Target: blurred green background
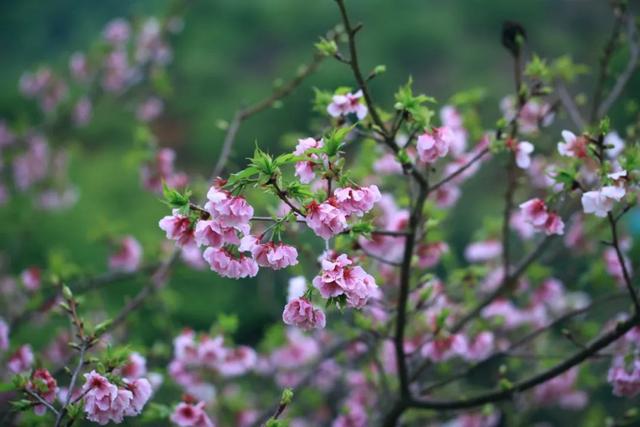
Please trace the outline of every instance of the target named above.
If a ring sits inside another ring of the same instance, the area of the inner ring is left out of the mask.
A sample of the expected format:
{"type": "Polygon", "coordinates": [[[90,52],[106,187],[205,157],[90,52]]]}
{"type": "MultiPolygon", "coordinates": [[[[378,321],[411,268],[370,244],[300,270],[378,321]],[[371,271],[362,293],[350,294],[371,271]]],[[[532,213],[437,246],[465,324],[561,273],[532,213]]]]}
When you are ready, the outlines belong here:
{"type": "MultiPolygon", "coordinates": [[[[412,74],[417,89],[444,101],[456,91],[482,86],[488,90],[480,112],[487,128],[499,117],[498,101],[513,89],[511,59],[500,44],[501,23],[506,19],[520,21],[528,31],[529,50],[551,59],[569,53],[575,61],[594,68],[613,21],[607,1],[513,0],[426,1],[422,0],[349,0],[352,18],[365,24],[358,36],[364,70],[385,63],[388,72],[371,83],[377,102],[390,106],[394,90],[412,74]]],[[[174,90],[156,130],[161,144],[176,148],[178,168],[205,176],[217,159],[223,135],[216,121],[230,118],[237,107],[269,95],[274,81],[294,75],[298,66],[311,58],[314,42],[340,20],[333,0],[266,0],[194,0],[186,13],[184,31],[174,38],[175,58],[169,69],[174,90]]],[[[4,271],[14,275],[28,265],[70,264],[87,273],[105,270],[108,247],[96,239],[96,230],[105,228],[116,234],[131,233],[143,243],[146,259],[153,260],[164,237],[156,223],[167,211],[155,196],[140,190],[137,168],[124,160],[134,138],[129,127],[120,125],[130,116],[133,105],[98,104],[95,116],[103,116],[72,141],[72,180],[80,186],[81,201],[70,211],[47,213],[28,210],[29,200],[23,197],[0,209],[0,249],[4,254],[4,271]]],[[[32,114],[35,108],[18,94],[17,81],[22,72],[47,63],[65,69],[70,53],[84,49],[99,36],[104,24],[115,17],[162,14],[168,3],[160,0],[137,1],[7,0],[0,2],[0,117],[18,121],[32,114]]],[[[185,326],[206,330],[220,313],[238,312],[240,325],[236,340],[252,343],[261,338],[265,325],[280,317],[289,273],[265,272],[255,280],[227,281],[210,272],[196,272],[180,267],[163,297],[144,307],[132,326],[144,332],[133,340],[170,342],[175,331],[185,326]]],[[[255,139],[273,152],[281,149],[282,136],[291,132],[306,133],[312,116],[313,86],[329,90],[354,83],[349,70],[337,61],[325,61],[320,70],[279,107],[249,120],[240,132],[231,162],[239,165],[251,153],[255,139]]],[[[469,190],[450,219],[451,241],[458,251],[468,242],[484,216],[497,212],[481,189],[494,188],[493,195],[501,193],[501,178],[491,166],[465,188],[469,190]],[[471,220],[467,208],[474,208],[471,220]]],[[[90,297],[103,304],[106,311],[114,312],[123,304],[124,296],[136,293],[142,282],[116,283],[90,297]]],[[[592,78],[585,78],[571,90],[591,92],[592,78]]],[[[636,77],[627,93],[638,92],[640,82],[636,77]]],[[[553,128],[556,136],[562,127],[560,123],[553,128]]],[[[614,61],[618,67],[625,61],[622,57],[614,61]]],[[[618,107],[614,121],[623,114],[618,107]]]]}

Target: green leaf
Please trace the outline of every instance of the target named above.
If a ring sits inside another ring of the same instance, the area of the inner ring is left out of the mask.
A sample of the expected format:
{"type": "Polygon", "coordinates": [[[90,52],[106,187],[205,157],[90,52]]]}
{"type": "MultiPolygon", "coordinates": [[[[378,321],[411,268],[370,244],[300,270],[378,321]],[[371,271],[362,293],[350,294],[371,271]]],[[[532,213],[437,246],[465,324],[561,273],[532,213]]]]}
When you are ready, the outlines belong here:
{"type": "Polygon", "coordinates": [[[324,56],[332,56],[336,54],[338,50],[337,43],[333,40],[328,40],[324,38],[321,38],[320,41],[314,44],[315,48],[324,56]]]}

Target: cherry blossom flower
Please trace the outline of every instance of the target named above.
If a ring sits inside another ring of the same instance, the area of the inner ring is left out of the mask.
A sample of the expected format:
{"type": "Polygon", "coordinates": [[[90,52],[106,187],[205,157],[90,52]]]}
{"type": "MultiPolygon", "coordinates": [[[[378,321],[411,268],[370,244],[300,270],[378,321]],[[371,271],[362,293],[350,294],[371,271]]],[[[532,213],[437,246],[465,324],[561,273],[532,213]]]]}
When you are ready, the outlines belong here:
{"type": "Polygon", "coordinates": [[[222,226],[218,221],[210,220],[199,220],[196,225],[194,234],[195,242],[201,246],[209,246],[217,248],[221,247],[225,244],[239,244],[240,242],[234,228],[222,226]]]}
{"type": "Polygon", "coordinates": [[[320,237],[327,240],[347,229],[347,223],[345,213],[338,207],[335,199],[329,198],[330,199],[319,204],[313,200],[307,207],[306,224],[320,237]]]}
{"type": "Polygon", "coordinates": [[[554,213],[550,213],[544,225],[544,230],[547,235],[564,235],[564,223],[558,214],[554,213]]]}
{"type": "Polygon", "coordinates": [[[607,134],[604,139],[604,145],[606,148],[606,154],[609,158],[614,159],[623,151],[625,147],[625,143],[623,139],[619,135],[617,132],[614,131],[607,134]]]}
{"type": "Polygon", "coordinates": [[[131,29],[129,23],[125,20],[121,18],[117,18],[107,23],[107,24],[103,32],[103,36],[106,41],[112,44],[117,45],[121,44],[125,42],[129,39],[131,29]]]}
{"type": "Polygon", "coordinates": [[[126,412],[130,406],[133,395],[131,391],[120,389],[115,385],[109,382],[107,378],[99,374],[95,370],[83,375],[85,378],[85,383],[82,388],[84,396],[84,410],[87,415],[88,420],[104,425],[111,421],[118,423],[122,422],[126,412]]]}
{"type": "Polygon", "coordinates": [[[454,156],[458,156],[464,153],[467,146],[468,133],[464,128],[463,118],[459,111],[454,107],[450,105],[444,105],[440,111],[440,118],[443,126],[450,128],[453,134],[451,141],[450,149],[454,156]]]}
{"type": "Polygon", "coordinates": [[[439,362],[444,361],[459,355],[464,355],[467,351],[467,345],[466,338],[461,334],[452,334],[444,337],[435,337],[427,342],[421,349],[421,355],[426,358],[434,362],[439,362]]]}
{"type": "Polygon", "coordinates": [[[194,405],[186,402],[182,402],[177,405],[170,417],[171,422],[181,427],[214,427],[214,424],[204,410],[205,404],[204,402],[200,402],[194,405]]]}
{"type": "Polygon", "coordinates": [[[189,180],[187,175],[182,172],[178,172],[174,170],[174,163],[176,155],[175,150],[168,148],[161,148],[156,153],[152,161],[145,163],[140,169],[140,177],[143,187],[148,190],[160,194],[162,191],[163,180],[169,188],[181,188],[186,186],[189,180]]]}
{"type": "Polygon", "coordinates": [[[385,153],[377,159],[373,166],[374,171],[378,174],[391,175],[397,175],[402,174],[403,170],[402,164],[398,161],[396,155],[392,153],[385,153]]]}
{"type": "Polygon", "coordinates": [[[546,204],[543,200],[536,198],[527,201],[521,204],[520,205],[521,212],[525,220],[529,222],[533,225],[538,227],[543,226],[547,221],[549,215],[546,204]]]}
{"type": "Polygon", "coordinates": [[[371,186],[354,188],[350,187],[342,188],[337,188],[334,192],[334,196],[340,209],[347,215],[355,215],[359,217],[370,211],[376,202],[380,201],[381,197],[380,191],[376,185],[369,185],[371,186]]]}
{"type": "Polygon", "coordinates": [[[581,200],[584,213],[592,213],[598,217],[606,217],[608,212],[612,210],[615,202],[620,201],[625,196],[626,192],[623,187],[613,186],[604,186],[599,190],[591,191],[583,193],[581,200]]]}
{"type": "Polygon", "coordinates": [[[91,121],[92,111],[92,103],[88,97],[81,97],[74,106],[72,118],[75,126],[80,127],[87,125],[91,121]]]}
{"type": "Polygon", "coordinates": [[[258,264],[262,266],[269,267],[275,270],[282,269],[292,265],[298,264],[298,253],[296,248],[281,242],[277,243],[270,242],[263,245],[259,245],[257,251],[254,252],[254,257],[258,264]]]}
{"type": "Polygon", "coordinates": [[[364,306],[370,297],[374,296],[377,292],[378,288],[373,277],[365,272],[360,266],[354,265],[352,260],[345,254],[338,255],[333,253],[327,253],[321,258],[322,273],[313,279],[313,284],[315,288],[319,290],[321,295],[325,298],[336,297],[345,294],[347,303],[350,307],[360,308],[364,306]]]}
{"type": "MultiPolygon", "coordinates": [[[[609,247],[604,251],[603,255],[606,271],[619,283],[624,285],[625,281],[622,263],[621,263],[616,251],[615,248],[609,247]]],[[[629,273],[631,272],[631,261],[627,256],[623,254],[624,265],[629,273]]]]}
{"type": "Polygon", "coordinates": [[[119,244],[118,251],[111,255],[109,259],[109,268],[112,270],[131,272],[135,271],[139,268],[142,258],[142,248],[139,242],[132,236],[126,236],[120,240],[119,244]]]}
{"type": "Polygon", "coordinates": [[[327,110],[330,116],[335,117],[345,116],[351,113],[355,113],[359,120],[363,120],[366,116],[368,112],[368,107],[361,102],[363,95],[361,89],[355,93],[350,93],[334,95],[330,104],[328,105],[327,110]]]}
{"type": "Polygon", "coordinates": [[[194,231],[190,219],[186,216],[180,213],[179,209],[174,209],[172,215],[163,217],[159,222],[159,227],[166,232],[166,236],[168,239],[175,240],[178,246],[184,246],[194,242],[194,231]]]}
{"type": "Polygon", "coordinates": [[[418,261],[418,266],[424,269],[431,268],[438,264],[443,254],[449,251],[449,246],[444,242],[434,242],[432,243],[419,245],[417,249],[418,261]]]}
{"type": "Polygon", "coordinates": [[[146,361],[144,356],[137,352],[132,352],[128,358],[128,362],[119,370],[119,374],[126,379],[132,380],[140,378],[147,374],[146,361]]]}
{"type": "Polygon", "coordinates": [[[282,317],[285,324],[290,325],[297,326],[304,329],[320,329],[324,328],[326,324],[326,320],[324,312],[320,309],[313,306],[308,299],[301,297],[288,302],[284,309],[282,317]]]}
{"type": "Polygon", "coordinates": [[[254,214],[253,208],[243,197],[230,195],[230,193],[221,189],[216,184],[209,189],[207,195],[208,201],[205,205],[205,209],[209,212],[213,220],[217,221],[222,227],[232,227],[246,234],[249,232],[249,222],[254,214]]]}
{"type": "Polygon", "coordinates": [[[480,361],[489,357],[494,349],[495,343],[495,338],[493,333],[488,331],[482,331],[471,340],[467,340],[466,351],[462,355],[463,358],[470,361],[480,361]]]}
{"type": "Polygon", "coordinates": [[[465,249],[465,258],[470,262],[482,262],[490,260],[499,256],[502,254],[502,244],[498,240],[492,239],[476,242],[475,242],[468,245],[465,249]]]}
{"type": "Polygon", "coordinates": [[[314,153],[307,153],[308,150],[313,149],[319,149],[323,147],[324,143],[323,139],[317,140],[313,138],[298,139],[298,143],[293,153],[296,156],[301,156],[308,155],[311,160],[304,160],[295,163],[295,175],[299,178],[302,183],[307,184],[311,182],[315,177],[314,168],[318,165],[314,162],[318,161],[321,157],[314,153]]]}
{"type": "Polygon", "coordinates": [[[304,276],[296,276],[289,279],[287,295],[287,301],[289,302],[295,299],[299,298],[303,296],[307,289],[307,282],[304,276]]]}
{"type": "Polygon", "coordinates": [[[240,346],[227,350],[224,355],[224,358],[218,366],[218,370],[224,377],[234,377],[242,375],[246,373],[255,367],[257,360],[256,352],[251,348],[247,346],[240,346]]]}
{"type": "Polygon", "coordinates": [[[145,378],[138,378],[133,380],[125,379],[124,382],[127,390],[131,392],[132,396],[129,406],[125,411],[125,416],[132,416],[139,415],[142,411],[145,405],[151,396],[153,391],[151,383],[145,378]]]}
{"type": "Polygon", "coordinates": [[[7,362],[7,369],[11,372],[15,374],[22,373],[29,370],[32,366],[34,362],[34,355],[31,347],[28,343],[19,347],[9,358],[7,362]]]}
{"type": "Polygon", "coordinates": [[[150,97],[138,105],[136,112],[136,116],[140,121],[145,122],[150,122],[158,117],[162,114],[164,107],[164,102],[160,98],[156,97],[150,97]]]}
{"type": "Polygon", "coordinates": [[[630,364],[627,368],[624,357],[616,356],[613,361],[611,368],[609,370],[607,380],[613,387],[613,394],[622,397],[636,397],[640,392],[640,360],[636,358],[630,364]]]}
{"type": "Polygon", "coordinates": [[[21,279],[22,283],[27,290],[32,291],[36,291],[40,288],[41,284],[41,270],[37,267],[33,266],[24,270],[21,274],[21,279]]]}
{"type": "Polygon", "coordinates": [[[577,379],[578,372],[578,368],[572,368],[564,373],[553,378],[545,382],[534,388],[532,392],[533,396],[533,401],[539,405],[556,405],[565,409],[572,409],[576,410],[581,409],[587,404],[588,399],[587,394],[583,391],[575,390],[575,383],[577,379]]]}
{"type": "Polygon", "coordinates": [[[258,264],[251,258],[243,255],[235,256],[230,253],[226,248],[217,248],[209,247],[203,252],[203,257],[210,267],[212,271],[215,271],[223,277],[234,278],[254,277],[258,271],[258,264]]]}
{"type": "Polygon", "coordinates": [[[553,212],[549,212],[547,207],[544,201],[535,197],[520,205],[520,213],[523,220],[531,224],[536,229],[543,229],[547,235],[551,235],[555,234],[562,235],[564,232],[564,223],[558,214],[553,212]]]}
{"type": "Polygon", "coordinates": [[[559,153],[564,156],[570,157],[581,158],[581,159],[586,157],[588,153],[588,148],[587,150],[588,143],[587,139],[583,136],[577,136],[573,133],[567,130],[562,130],[562,136],[565,142],[558,143],[557,148],[559,153]]]}
{"type": "Polygon", "coordinates": [[[523,141],[516,144],[515,149],[515,160],[518,167],[522,169],[528,169],[531,164],[531,154],[534,150],[534,146],[529,142],[523,141]]]}
{"type": "Polygon", "coordinates": [[[425,163],[433,163],[439,158],[446,156],[453,139],[453,132],[447,127],[441,127],[439,128],[433,128],[432,131],[428,131],[418,137],[417,144],[416,146],[419,160],[425,163]]]}
{"type": "Polygon", "coordinates": [[[71,56],[69,62],[69,69],[72,76],[75,80],[79,81],[83,81],[87,79],[89,73],[88,68],[87,60],[85,55],[81,52],[74,52],[71,56]]]}
{"type": "MultiPolygon", "coordinates": [[[[48,370],[44,369],[36,369],[32,374],[30,379],[26,386],[26,389],[39,396],[45,401],[52,404],[56,398],[58,390],[57,383],[48,370]]],[[[36,404],[34,407],[34,412],[38,415],[42,415],[46,412],[47,408],[44,404],[36,404]]]]}
{"type": "Polygon", "coordinates": [[[9,340],[9,328],[10,330],[8,323],[2,318],[0,318],[0,351],[4,351],[8,350],[10,341],[9,340]]]}
{"type": "Polygon", "coordinates": [[[527,101],[519,112],[516,107],[516,100],[514,96],[509,96],[502,99],[500,103],[500,107],[503,113],[503,117],[509,122],[514,120],[518,114],[517,120],[520,132],[524,134],[534,134],[538,132],[541,125],[546,127],[552,123],[555,116],[553,112],[550,104],[533,99],[527,101]]]}

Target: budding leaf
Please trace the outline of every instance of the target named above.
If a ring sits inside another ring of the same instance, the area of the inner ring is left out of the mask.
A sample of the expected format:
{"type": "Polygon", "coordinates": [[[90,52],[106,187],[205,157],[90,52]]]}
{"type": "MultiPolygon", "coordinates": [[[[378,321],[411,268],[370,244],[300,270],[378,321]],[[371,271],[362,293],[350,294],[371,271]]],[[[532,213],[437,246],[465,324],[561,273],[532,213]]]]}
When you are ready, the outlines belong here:
{"type": "Polygon", "coordinates": [[[314,44],[315,48],[324,56],[332,56],[336,54],[338,50],[337,43],[333,40],[328,40],[324,38],[321,38],[320,41],[314,44]]]}

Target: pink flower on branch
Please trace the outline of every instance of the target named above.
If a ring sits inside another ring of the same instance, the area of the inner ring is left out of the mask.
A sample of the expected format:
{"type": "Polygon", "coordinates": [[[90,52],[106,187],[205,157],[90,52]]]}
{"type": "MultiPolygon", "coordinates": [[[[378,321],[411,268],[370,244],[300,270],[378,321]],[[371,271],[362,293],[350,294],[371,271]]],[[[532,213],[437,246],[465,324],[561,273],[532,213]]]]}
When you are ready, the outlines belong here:
{"type": "Polygon", "coordinates": [[[285,324],[299,327],[303,329],[320,329],[324,328],[326,324],[326,320],[324,312],[320,309],[313,306],[306,298],[302,297],[288,302],[284,309],[282,317],[285,324]]]}

